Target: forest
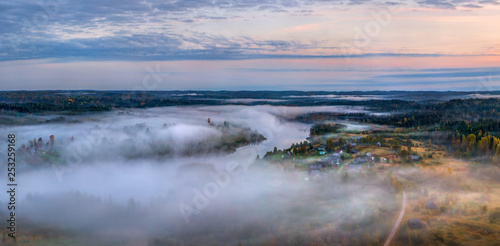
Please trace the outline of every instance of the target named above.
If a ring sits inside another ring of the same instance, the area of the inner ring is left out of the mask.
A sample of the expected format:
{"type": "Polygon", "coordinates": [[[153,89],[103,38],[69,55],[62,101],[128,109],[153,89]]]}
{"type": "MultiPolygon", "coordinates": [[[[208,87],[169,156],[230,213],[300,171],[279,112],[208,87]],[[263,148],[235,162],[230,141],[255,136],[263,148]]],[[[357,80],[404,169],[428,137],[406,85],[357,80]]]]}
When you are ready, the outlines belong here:
{"type": "MultiPolygon", "coordinates": [[[[418,92],[337,92],[334,94],[357,96],[361,99],[366,95],[380,95],[380,99],[354,100],[321,98],[317,95],[329,95],[333,92],[263,91],[133,91],[1,91],[0,96],[0,111],[23,113],[38,113],[64,111],[68,113],[79,113],[93,111],[105,111],[122,108],[142,108],[189,105],[262,105],[285,106],[359,106],[375,112],[399,113],[392,118],[371,119],[378,124],[388,124],[408,127],[433,124],[457,118],[470,121],[485,118],[500,119],[500,99],[459,99],[445,100],[449,97],[465,95],[465,92],[451,92],[447,93],[431,92],[426,93],[418,92]],[[225,100],[234,98],[259,99],[255,101],[245,102],[225,100]],[[436,96],[442,96],[441,100],[435,100],[436,96]]],[[[302,115],[302,120],[313,120],[317,117],[323,118],[328,117],[332,119],[347,118],[352,118],[371,122],[368,116],[361,114],[348,114],[316,115],[302,115]]]]}

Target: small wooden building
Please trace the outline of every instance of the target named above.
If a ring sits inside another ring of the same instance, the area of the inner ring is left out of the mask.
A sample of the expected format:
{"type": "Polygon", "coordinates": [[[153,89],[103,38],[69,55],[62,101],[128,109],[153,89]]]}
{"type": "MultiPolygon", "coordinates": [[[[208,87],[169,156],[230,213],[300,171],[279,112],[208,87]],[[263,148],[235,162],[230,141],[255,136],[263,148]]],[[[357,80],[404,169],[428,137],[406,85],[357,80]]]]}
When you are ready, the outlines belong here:
{"type": "Polygon", "coordinates": [[[426,208],[429,209],[433,210],[436,209],[437,209],[437,205],[431,200],[428,200],[426,204],[426,208]]]}
{"type": "Polygon", "coordinates": [[[408,226],[412,229],[420,229],[424,227],[425,226],[421,223],[420,219],[416,218],[412,218],[414,219],[409,219],[408,222],[408,226]]]}

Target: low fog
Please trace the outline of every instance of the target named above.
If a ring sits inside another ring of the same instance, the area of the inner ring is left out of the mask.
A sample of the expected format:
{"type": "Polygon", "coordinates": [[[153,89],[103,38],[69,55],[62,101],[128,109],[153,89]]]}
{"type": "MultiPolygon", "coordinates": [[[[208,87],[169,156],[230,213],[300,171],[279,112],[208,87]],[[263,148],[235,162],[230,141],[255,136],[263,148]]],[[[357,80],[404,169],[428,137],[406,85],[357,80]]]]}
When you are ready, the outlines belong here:
{"type": "MultiPolygon", "coordinates": [[[[0,134],[16,133],[17,146],[41,137],[45,144],[51,135],[55,135],[54,147],[60,151],[61,164],[24,164],[18,159],[18,175],[17,212],[19,234],[28,231],[55,230],[91,245],[183,245],[188,243],[210,245],[229,244],[257,245],[281,238],[283,244],[298,245],[323,235],[356,237],[362,235],[363,231],[345,229],[354,223],[360,223],[384,237],[387,231],[373,219],[397,211],[397,205],[384,177],[367,177],[362,174],[351,174],[349,182],[344,181],[341,174],[333,174],[314,181],[306,180],[306,173],[288,173],[257,159],[275,147],[283,149],[308,137],[309,125],[287,121],[285,117],[310,112],[363,111],[339,107],[303,107],[299,108],[260,106],[253,107],[237,106],[213,107],[176,107],[119,111],[75,117],[75,123],[31,125],[2,129],[0,134]],[[257,131],[267,138],[262,144],[245,146],[227,155],[181,155],[185,150],[201,144],[209,144],[220,136],[220,132],[208,125],[208,118],[215,123],[231,122],[257,131]],[[165,144],[175,150],[164,156],[156,155],[155,148],[165,144]],[[335,230],[350,233],[333,235],[335,230]]],[[[0,211],[6,215],[8,194],[0,194],[0,211]]]]}

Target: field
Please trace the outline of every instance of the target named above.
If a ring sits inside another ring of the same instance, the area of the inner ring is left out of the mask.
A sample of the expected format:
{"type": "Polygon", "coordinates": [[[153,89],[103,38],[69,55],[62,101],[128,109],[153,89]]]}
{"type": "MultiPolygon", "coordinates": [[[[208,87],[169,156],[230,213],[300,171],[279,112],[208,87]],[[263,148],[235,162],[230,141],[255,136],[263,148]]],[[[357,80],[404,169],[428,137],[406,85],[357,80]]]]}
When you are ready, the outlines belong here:
{"type": "MultiPolygon", "coordinates": [[[[411,152],[420,157],[418,161],[407,162],[394,148],[370,144],[357,144],[358,153],[352,157],[363,156],[369,153],[382,159],[367,165],[349,165],[353,159],[344,159],[344,163],[336,168],[322,170],[329,175],[336,173],[343,166],[342,173],[356,173],[367,174],[375,172],[377,177],[385,177],[392,182],[391,186],[407,193],[407,204],[402,222],[391,245],[499,245],[500,231],[500,168],[492,165],[487,165],[455,158],[441,147],[427,142],[418,141],[419,134],[413,134],[414,139],[411,140],[411,152]],[[407,221],[411,219],[419,219],[423,228],[411,229],[407,221]],[[425,208],[430,200],[436,205],[435,209],[425,208]]],[[[317,151],[310,151],[287,160],[283,160],[283,154],[288,150],[284,150],[270,155],[268,160],[282,166],[284,170],[293,171],[307,171],[309,165],[319,161],[323,156],[319,155],[317,151]]],[[[359,138],[364,139],[371,134],[345,132],[332,135],[336,140],[340,138],[348,139],[359,138]]],[[[386,142],[399,138],[406,138],[407,134],[387,134],[386,142]]],[[[396,221],[396,213],[390,221],[396,221]]],[[[401,199],[401,196],[395,196],[395,200],[401,199]]],[[[318,145],[313,145],[313,149],[317,149],[318,145]]]]}
{"type": "Polygon", "coordinates": [[[404,220],[419,218],[425,226],[421,229],[413,230],[404,224],[400,229],[396,241],[397,245],[422,245],[498,245],[498,239],[500,235],[500,227],[497,220],[492,219],[500,208],[500,184],[497,179],[500,171],[497,167],[478,167],[456,159],[444,158],[435,161],[441,165],[420,165],[408,170],[400,169],[396,174],[407,191],[409,199],[404,220]],[[436,205],[437,209],[427,209],[426,204],[431,199],[436,205]]]}

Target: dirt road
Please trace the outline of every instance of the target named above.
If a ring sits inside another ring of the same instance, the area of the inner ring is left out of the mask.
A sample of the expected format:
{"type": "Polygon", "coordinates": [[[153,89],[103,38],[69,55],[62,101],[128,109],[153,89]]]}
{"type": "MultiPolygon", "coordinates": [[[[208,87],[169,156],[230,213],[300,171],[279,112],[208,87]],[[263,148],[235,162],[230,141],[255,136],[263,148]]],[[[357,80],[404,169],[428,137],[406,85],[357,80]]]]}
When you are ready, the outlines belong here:
{"type": "Polygon", "coordinates": [[[403,200],[401,210],[395,224],[394,225],[384,245],[384,246],[388,246],[395,235],[399,227],[405,213],[407,203],[405,190],[404,192],[403,190],[403,200]]]}

